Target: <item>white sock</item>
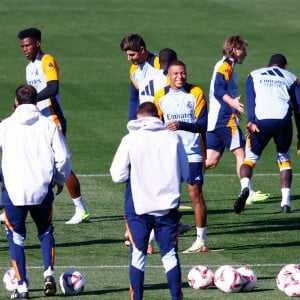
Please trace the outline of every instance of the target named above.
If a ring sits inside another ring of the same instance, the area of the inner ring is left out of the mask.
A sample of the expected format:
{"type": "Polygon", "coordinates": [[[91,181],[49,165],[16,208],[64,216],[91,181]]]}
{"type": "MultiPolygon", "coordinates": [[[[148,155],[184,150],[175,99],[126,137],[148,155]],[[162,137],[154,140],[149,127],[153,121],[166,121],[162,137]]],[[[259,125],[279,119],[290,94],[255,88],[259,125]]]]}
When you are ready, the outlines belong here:
{"type": "Polygon", "coordinates": [[[249,188],[250,184],[251,186],[250,179],[250,178],[245,177],[240,180],[241,186],[241,190],[242,190],[247,187],[249,188]]]}
{"type": "Polygon", "coordinates": [[[281,203],[281,207],[284,207],[282,206],[286,205],[290,206],[290,193],[291,189],[289,188],[281,188],[282,199],[281,203]]]}
{"type": "Polygon", "coordinates": [[[45,270],[43,274],[44,278],[44,279],[48,276],[53,276],[54,278],[54,271],[52,267],[50,265],[47,270],[45,270]]]}
{"type": "Polygon", "coordinates": [[[76,208],[76,211],[78,211],[78,210],[83,213],[84,211],[85,213],[86,209],[83,199],[83,198],[84,197],[80,196],[77,198],[73,199],[74,204],[76,208]]]}
{"type": "Polygon", "coordinates": [[[254,191],[252,187],[251,181],[250,179],[248,184],[249,192],[249,197],[252,197],[254,193],[254,191]]]}
{"type": "Polygon", "coordinates": [[[152,228],[149,239],[149,244],[150,244],[155,240],[155,236],[154,231],[152,228]]]}
{"type": "Polygon", "coordinates": [[[205,242],[206,240],[206,235],[207,227],[203,227],[203,228],[196,227],[197,235],[197,241],[201,241],[205,242]]]}
{"type": "Polygon", "coordinates": [[[24,281],[20,286],[19,284],[17,289],[19,293],[23,293],[28,292],[28,287],[26,282],[24,281]]]}

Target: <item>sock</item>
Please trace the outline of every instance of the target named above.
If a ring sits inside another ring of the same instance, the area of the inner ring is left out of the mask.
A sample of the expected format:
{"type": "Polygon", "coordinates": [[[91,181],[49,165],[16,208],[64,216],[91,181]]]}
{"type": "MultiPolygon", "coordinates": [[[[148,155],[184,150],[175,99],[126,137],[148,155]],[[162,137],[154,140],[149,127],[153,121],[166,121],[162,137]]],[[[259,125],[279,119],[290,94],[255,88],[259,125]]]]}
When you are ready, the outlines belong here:
{"type": "Polygon", "coordinates": [[[155,240],[155,236],[154,231],[152,228],[149,239],[149,244],[153,244],[151,243],[155,240]]]}
{"type": "Polygon", "coordinates": [[[286,205],[290,206],[290,193],[291,189],[289,188],[281,188],[282,199],[281,203],[281,207],[284,207],[282,206],[286,205]]]}
{"type": "MultiPolygon", "coordinates": [[[[53,266],[55,258],[55,241],[53,233],[53,227],[51,224],[48,229],[42,234],[41,233],[38,237],[41,243],[41,247],[44,265],[44,270],[53,270],[53,266]]],[[[53,274],[48,274],[51,275],[53,274]]]]}
{"type": "MultiPolygon", "coordinates": [[[[251,183],[250,182],[250,178],[245,177],[240,180],[241,186],[241,190],[242,190],[247,187],[250,188],[251,183]]],[[[252,187],[251,188],[252,190],[252,187]]]]}
{"type": "Polygon", "coordinates": [[[248,184],[249,192],[249,197],[251,198],[253,196],[254,192],[253,187],[252,189],[252,185],[250,179],[248,184]]]}
{"type": "Polygon", "coordinates": [[[19,284],[17,289],[18,291],[18,293],[23,293],[28,292],[28,287],[26,282],[25,281],[21,284],[19,284]]]}
{"type": "Polygon", "coordinates": [[[44,278],[44,280],[47,276],[51,276],[54,277],[54,271],[52,267],[50,265],[47,270],[45,270],[43,274],[44,278]]]}
{"type": "Polygon", "coordinates": [[[205,242],[206,240],[206,233],[207,227],[201,227],[203,228],[196,227],[197,235],[197,241],[200,241],[205,242]]]}
{"type": "Polygon", "coordinates": [[[83,213],[84,212],[87,210],[84,203],[83,198],[84,197],[80,196],[77,198],[73,199],[74,204],[76,208],[76,212],[78,211],[83,213]]]}

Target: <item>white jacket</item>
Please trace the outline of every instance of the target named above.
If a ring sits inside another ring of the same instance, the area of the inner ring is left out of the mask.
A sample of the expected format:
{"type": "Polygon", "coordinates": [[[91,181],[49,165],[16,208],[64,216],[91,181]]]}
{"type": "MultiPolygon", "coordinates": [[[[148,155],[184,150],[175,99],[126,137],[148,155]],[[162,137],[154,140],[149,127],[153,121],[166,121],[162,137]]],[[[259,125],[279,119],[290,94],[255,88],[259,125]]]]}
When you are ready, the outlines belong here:
{"type": "Polygon", "coordinates": [[[51,182],[57,183],[63,185],[71,170],[70,153],[64,137],[59,131],[55,124],[42,115],[37,107],[32,104],[22,104],[17,107],[15,111],[11,116],[0,123],[0,150],[2,153],[2,169],[4,181],[10,198],[13,204],[17,206],[30,205],[36,205],[41,203],[46,195],[51,182]]]}
{"type": "Polygon", "coordinates": [[[167,214],[170,209],[179,207],[181,187],[181,181],[187,179],[189,174],[189,169],[187,157],[180,137],[174,132],[167,130],[159,119],[154,117],[149,117],[130,121],[127,126],[130,133],[123,138],[114,157],[110,170],[113,182],[120,183],[126,182],[130,178],[132,197],[136,214],[141,214],[162,215],[167,214]]]}

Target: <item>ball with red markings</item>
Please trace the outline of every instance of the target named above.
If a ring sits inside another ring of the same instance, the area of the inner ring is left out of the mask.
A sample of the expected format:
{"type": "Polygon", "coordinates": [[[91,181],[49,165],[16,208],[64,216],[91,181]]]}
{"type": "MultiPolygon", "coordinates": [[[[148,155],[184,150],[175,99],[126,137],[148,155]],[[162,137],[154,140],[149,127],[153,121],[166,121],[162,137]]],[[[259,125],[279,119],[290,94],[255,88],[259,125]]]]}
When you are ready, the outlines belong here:
{"type": "Polygon", "coordinates": [[[190,270],[188,274],[188,278],[187,279],[189,286],[195,289],[206,289],[210,287],[213,283],[213,272],[208,266],[204,265],[197,265],[190,269],[190,270]]]}
{"type": "MultiPolygon", "coordinates": [[[[14,291],[18,286],[18,280],[16,276],[16,274],[13,268],[9,268],[5,273],[3,277],[3,283],[6,290],[10,291],[14,291]]],[[[26,272],[26,281],[28,287],[29,285],[29,276],[26,272]]]]}
{"type": "Polygon", "coordinates": [[[68,296],[72,296],[81,294],[85,287],[85,279],[83,275],[79,271],[73,270],[69,270],[61,274],[59,281],[59,285],[62,292],[64,294],[68,296]]]}
{"type": "Polygon", "coordinates": [[[225,293],[235,293],[241,291],[244,282],[238,271],[233,267],[232,266],[224,265],[226,266],[222,266],[215,271],[214,276],[214,283],[219,290],[225,293]]]}

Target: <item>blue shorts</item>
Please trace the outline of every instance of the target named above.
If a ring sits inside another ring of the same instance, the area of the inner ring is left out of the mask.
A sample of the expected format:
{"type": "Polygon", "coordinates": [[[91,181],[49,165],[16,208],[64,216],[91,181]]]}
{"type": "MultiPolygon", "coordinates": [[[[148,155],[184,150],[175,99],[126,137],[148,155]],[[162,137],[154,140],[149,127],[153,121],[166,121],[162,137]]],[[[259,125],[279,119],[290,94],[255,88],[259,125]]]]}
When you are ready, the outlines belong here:
{"type": "Polygon", "coordinates": [[[246,154],[245,160],[248,160],[252,161],[255,156],[257,161],[264,149],[272,138],[275,143],[277,153],[286,156],[285,160],[289,160],[290,158],[289,152],[292,141],[293,133],[292,122],[291,118],[279,120],[278,119],[260,120],[256,121],[256,124],[261,131],[256,133],[250,136],[247,141],[246,154]]]}
{"type": "Polygon", "coordinates": [[[232,151],[238,148],[244,147],[245,145],[245,138],[241,129],[237,126],[232,126],[234,127],[225,127],[216,129],[212,131],[207,131],[206,138],[206,148],[214,150],[220,153],[223,153],[225,148],[226,148],[230,151],[232,151]]]}
{"type": "Polygon", "coordinates": [[[204,169],[203,164],[202,162],[198,162],[194,163],[190,162],[189,165],[189,177],[186,182],[189,184],[203,185],[204,181],[204,169]]]}

